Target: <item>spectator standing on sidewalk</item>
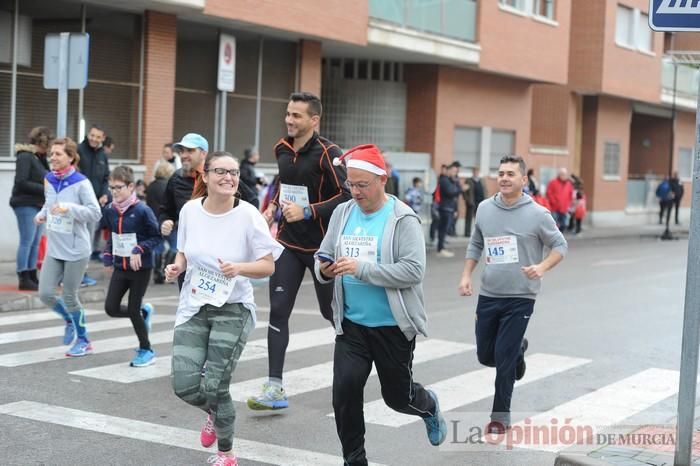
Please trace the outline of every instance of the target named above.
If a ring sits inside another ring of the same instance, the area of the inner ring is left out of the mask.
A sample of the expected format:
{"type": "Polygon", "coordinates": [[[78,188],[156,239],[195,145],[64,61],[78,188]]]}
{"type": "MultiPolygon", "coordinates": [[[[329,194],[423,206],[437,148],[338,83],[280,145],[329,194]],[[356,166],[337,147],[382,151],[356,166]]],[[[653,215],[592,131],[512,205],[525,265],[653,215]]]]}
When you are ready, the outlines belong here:
{"type": "Polygon", "coordinates": [[[560,168],[557,178],[551,180],[547,186],[546,192],[546,196],[550,206],[551,212],[554,217],[559,230],[563,232],[568,227],[568,212],[574,198],[573,196],[574,188],[566,168],[560,168]]]}
{"type": "Polygon", "coordinates": [[[345,466],[367,466],[364,435],[363,394],[367,379],[374,365],[378,373],[384,402],[395,411],[423,418],[429,442],[436,447],[446,439],[447,427],[440,410],[437,395],[413,380],[412,364],[417,334],[426,335],[422,282],[424,278],[426,262],[424,239],[419,217],[396,197],[384,192],[389,173],[380,152],[375,145],[362,145],[349,150],[340,159],[347,163],[347,184],[354,199],[338,206],[334,211],[327,231],[316,255],[315,272],[319,281],[334,286],[333,315],[336,337],[333,371],[333,404],[336,424],[345,466]]]}
{"type": "Polygon", "coordinates": [[[414,177],[412,181],[412,187],[407,190],[404,196],[404,201],[414,212],[420,216],[422,208],[424,195],[423,186],[423,180],[419,177],[414,177]]]}
{"type": "Polygon", "coordinates": [[[439,257],[449,258],[454,256],[454,253],[445,249],[445,239],[450,222],[457,210],[457,199],[463,193],[463,188],[458,178],[458,173],[460,166],[460,162],[456,161],[449,165],[446,175],[441,175],[438,181],[440,192],[440,202],[438,206],[439,217],[437,255],[439,257]]]}
{"type": "MultiPolygon", "coordinates": [[[[158,170],[154,173],[154,179],[148,186],[146,190],[146,202],[153,212],[157,220],[160,215],[161,207],[164,203],[167,184],[174,171],[172,165],[168,163],[158,165],[158,170]]],[[[171,261],[164,263],[165,245],[167,238],[163,238],[166,240],[160,243],[154,252],[154,259],[153,278],[155,284],[163,284],[165,280],[163,268],[171,261]]],[[[168,251],[172,253],[172,259],[174,259],[175,250],[174,245],[168,244],[168,251]]]]}
{"type": "Polygon", "coordinates": [[[154,166],[153,170],[154,174],[158,169],[161,164],[166,164],[170,165],[173,169],[174,172],[182,168],[182,163],[181,158],[178,152],[174,148],[172,143],[167,143],[163,146],[161,158],[157,160],[154,166]]]}
{"type": "Polygon", "coordinates": [[[659,216],[659,224],[663,224],[663,218],[665,212],[668,224],[674,200],[674,193],[671,187],[671,184],[668,176],[665,176],[661,183],[657,187],[655,194],[659,202],[660,209],[659,216]]]}
{"type": "Polygon", "coordinates": [[[473,167],[472,172],[472,176],[467,179],[466,182],[465,190],[463,194],[466,203],[465,224],[465,237],[470,237],[471,235],[472,225],[478,206],[487,196],[487,191],[482,179],[480,176],[480,171],[478,167],[473,167]]]}
{"type": "Polygon", "coordinates": [[[39,296],[43,303],[62,317],[66,321],[63,342],[67,346],[76,341],[65,355],[69,357],[79,357],[90,353],[93,348],[88,338],[85,320],[85,312],[79,300],[78,291],[91,254],[91,240],[92,232],[88,226],[98,222],[101,217],[101,210],[90,181],[76,169],[80,159],[75,142],[68,138],[52,140],[49,161],[51,170],[45,177],[45,204],[35,218],[37,224],[46,223],[47,235],[47,249],[40,275],[39,288],[39,296]],[[59,298],[56,294],[56,288],[62,283],[62,294],[59,298]]]}
{"type": "Polygon", "coordinates": [[[481,286],[476,311],[476,339],[478,360],[483,365],[496,368],[495,391],[491,419],[485,431],[492,434],[503,434],[511,425],[510,408],[514,382],[524,376],[526,367],[524,354],[529,344],[524,335],[534,309],[535,299],[540,288],[543,275],[562,260],[567,251],[567,243],[548,211],[534,202],[531,197],[522,192],[527,183],[526,166],[521,156],[509,155],[501,159],[498,174],[499,193],[483,203],[477,212],[475,229],[468,247],[458,293],[463,296],[473,296],[472,274],[483,254],[485,265],[481,275],[481,286]],[[545,258],[545,248],[551,250],[545,258]]]}
{"type": "Polygon", "coordinates": [[[671,189],[674,195],[673,199],[672,204],[675,210],[675,224],[680,226],[679,217],[679,210],[680,206],[684,193],[684,187],[682,183],[679,178],[678,172],[674,172],[672,176],[669,181],[671,189]]]}
{"type": "MultiPolygon", "coordinates": [[[[109,197],[108,180],[110,171],[109,167],[108,156],[104,149],[103,144],[105,137],[105,132],[103,128],[96,124],[90,126],[87,136],[78,147],[78,151],[80,158],[78,169],[90,182],[100,206],[103,207],[109,202],[109,197]]],[[[100,246],[101,234],[99,221],[94,224],[89,225],[92,237],[92,249],[91,260],[100,260],[100,246]]],[[[91,278],[85,273],[82,282],[82,286],[92,286],[96,284],[95,280],[91,278]]]]}
{"type": "Polygon", "coordinates": [[[37,264],[39,243],[44,231],[44,224],[34,224],[34,218],[43,206],[45,200],[44,195],[44,179],[48,171],[47,153],[49,149],[50,140],[52,139],[51,130],[45,127],[34,127],[29,134],[29,144],[16,144],[16,152],[15,175],[10,204],[16,216],[19,232],[19,244],[16,256],[16,270],[19,282],[19,289],[33,291],[38,290],[37,264]]]}

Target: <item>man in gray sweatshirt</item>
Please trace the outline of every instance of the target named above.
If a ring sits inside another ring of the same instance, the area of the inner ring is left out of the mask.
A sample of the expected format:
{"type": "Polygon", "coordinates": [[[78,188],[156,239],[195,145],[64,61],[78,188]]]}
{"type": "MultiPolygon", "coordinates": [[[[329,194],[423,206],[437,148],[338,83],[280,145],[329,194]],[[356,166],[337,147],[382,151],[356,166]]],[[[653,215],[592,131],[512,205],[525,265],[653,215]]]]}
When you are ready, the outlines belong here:
{"type": "Polygon", "coordinates": [[[486,433],[501,434],[511,426],[510,407],[514,383],[524,376],[526,366],[524,356],[528,343],[524,335],[532,313],[543,275],[562,260],[567,251],[567,243],[548,211],[523,192],[523,187],[527,185],[526,166],[522,157],[508,154],[501,159],[498,174],[499,193],[483,202],[477,211],[475,229],[467,250],[465,264],[458,290],[462,296],[473,296],[472,274],[483,254],[485,264],[476,312],[476,329],[477,357],[481,364],[496,368],[495,392],[490,423],[486,427],[486,433]],[[545,248],[550,249],[545,258],[545,248]]]}
{"type": "Polygon", "coordinates": [[[316,276],[321,283],[334,283],[334,294],[332,304],[334,325],[337,334],[334,355],[333,402],[337,431],[341,442],[345,465],[368,465],[364,445],[365,426],[363,412],[364,388],[374,362],[378,374],[385,403],[394,410],[423,418],[430,443],[436,446],[445,440],[447,428],[435,394],[413,381],[411,368],[417,333],[425,335],[426,314],[424,309],[422,285],[426,260],[424,240],[419,218],[409,207],[394,196],[385,194],[384,188],[388,175],[384,160],[377,146],[363,145],[350,150],[340,158],[346,161],[348,169],[346,185],[354,199],[340,204],[332,214],[328,230],[316,255],[315,268],[316,276]]]}

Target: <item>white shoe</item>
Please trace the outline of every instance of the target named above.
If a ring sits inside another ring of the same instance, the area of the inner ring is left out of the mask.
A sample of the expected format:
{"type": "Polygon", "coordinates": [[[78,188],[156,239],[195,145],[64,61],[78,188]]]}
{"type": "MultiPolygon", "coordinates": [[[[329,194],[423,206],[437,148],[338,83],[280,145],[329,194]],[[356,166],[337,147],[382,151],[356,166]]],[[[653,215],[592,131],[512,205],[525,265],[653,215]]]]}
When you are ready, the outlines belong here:
{"type": "Polygon", "coordinates": [[[439,257],[446,258],[450,258],[454,257],[455,254],[448,250],[444,249],[436,253],[436,255],[439,257]]]}

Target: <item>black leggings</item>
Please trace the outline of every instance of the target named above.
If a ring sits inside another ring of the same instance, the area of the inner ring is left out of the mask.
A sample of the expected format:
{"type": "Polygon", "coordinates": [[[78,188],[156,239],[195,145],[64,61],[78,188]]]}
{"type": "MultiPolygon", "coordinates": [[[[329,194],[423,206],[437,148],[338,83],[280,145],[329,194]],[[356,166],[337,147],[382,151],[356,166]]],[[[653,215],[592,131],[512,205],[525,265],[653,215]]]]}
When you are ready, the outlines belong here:
{"type": "Polygon", "coordinates": [[[270,307],[271,307],[268,331],[268,347],[269,377],[282,378],[285,355],[289,339],[289,331],[288,324],[295,302],[297,294],[305,274],[305,270],[309,269],[313,278],[317,297],[322,316],[332,324],[332,310],[331,305],[333,294],[333,282],[326,284],[321,284],[317,279],[314,272],[314,259],[313,254],[296,253],[285,248],[275,265],[275,271],[269,281],[270,307]]]}
{"type": "Polygon", "coordinates": [[[105,302],[105,311],[111,317],[123,318],[126,317],[130,318],[134,329],[139,341],[139,345],[141,349],[151,349],[148,337],[148,332],[141,312],[143,295],[144,296],[148,286],[152,269],[144,269],[137,271],[126,271],[115,268],[112,274],[105,302]],[[128,306],[121,305],[121,300],[128,290],[129,291],[128,306]]]}

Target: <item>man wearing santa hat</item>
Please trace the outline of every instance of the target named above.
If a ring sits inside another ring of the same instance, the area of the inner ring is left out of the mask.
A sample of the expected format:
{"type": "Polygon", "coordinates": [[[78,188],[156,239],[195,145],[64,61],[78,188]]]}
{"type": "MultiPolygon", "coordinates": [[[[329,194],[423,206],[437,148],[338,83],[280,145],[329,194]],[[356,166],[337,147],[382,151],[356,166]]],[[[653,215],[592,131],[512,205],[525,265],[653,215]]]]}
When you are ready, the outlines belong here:
{"type": "Polygon", "coordinates": [[[334,354],[333,401],[336,424],[346,465],[367,465],[364,441],[363,390],[374,363],[377,370],[385,403],[394,410],[423,418],[430,443],[437,446],[445,440],[447,429],[434,392],[413,381],[411,369],[417,334],[427,335],[422,285],[426,262],[425,244],[419,218],[410,208],[394,196],[385,193],[387,174],[383,157],[375,145],[361,145],[350,150],[334,162],[347,164],[347,185],[353,199],[340,205],[333,213],[328,230],[316,255],[315,272],[320,282],[334,284],[333,317],[337,336],[334,354]]]}
{"type": "Polygon", "coordinates": [[[344,167],[333,165],[331,160],[342,153],[337,145],[322,137],[316,132],[322,113],[320,98],[308,92],[291,94],[287,108],[285,120],[288,137],[281,139],[274,149],[279,171],[276,195],[263,215],[271,222],[277,210],[281,209],[282,217],[279,223],[277,239],[285,248],[276,265],[275,271],[269,281],[270,314],[268,330],[268,381],[263,384],[260,394],[249,398],[246,405],[255,410],[270,410],[287,408],[289,404],[283,385],[283,368],[289,337],[288,323],[306,270],[311,270],[321,314],[327,321],[332,322],[331,304],[333,288],[317,281],[313,273],[314,257],[326,230],[333,210],[341,203],[350,199],[350,195],[345,186],[346,173],[344,167]]]}

